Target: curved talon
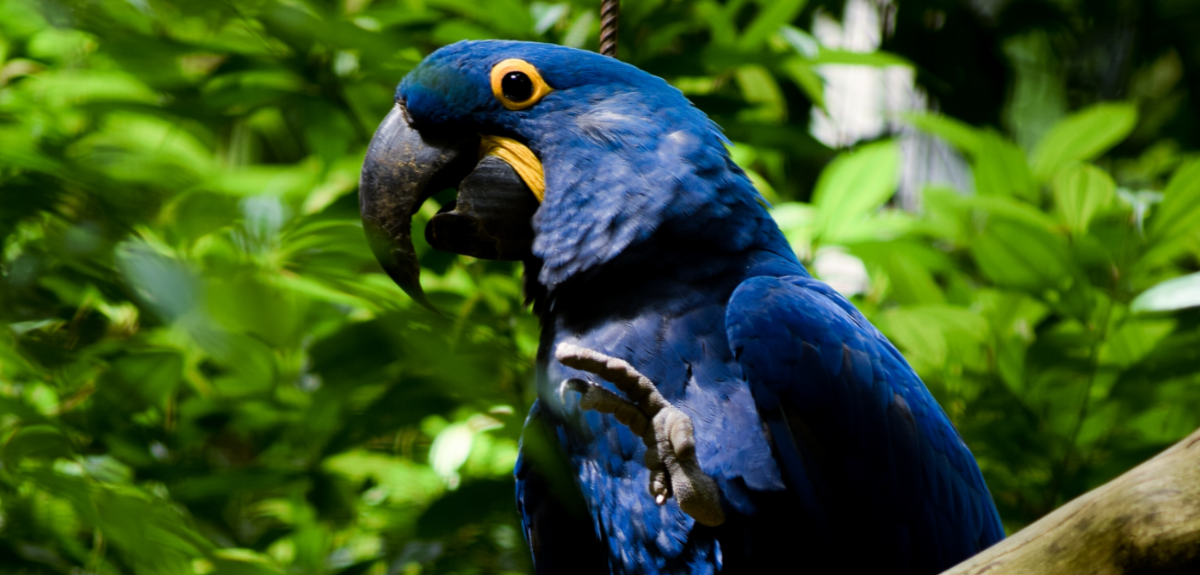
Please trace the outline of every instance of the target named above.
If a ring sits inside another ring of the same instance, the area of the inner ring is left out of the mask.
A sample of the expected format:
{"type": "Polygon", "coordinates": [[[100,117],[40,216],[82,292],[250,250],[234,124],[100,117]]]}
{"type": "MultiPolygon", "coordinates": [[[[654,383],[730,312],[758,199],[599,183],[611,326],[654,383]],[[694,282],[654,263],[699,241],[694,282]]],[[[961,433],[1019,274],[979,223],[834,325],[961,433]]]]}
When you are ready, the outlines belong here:
{"type": "Polygon", "coordinates": [[[718,526],[725,520],[718,489],[713,479],[703,472],[696,455],[693,423],[686,414],[669,403],[658,391],[654,384],[625,361],[568,343],[561,343],[556,350],[556,357],[563,365],[594,374],[612,383],[630,399],[624,398],[598,385],[576,378],[564,380],[557,389],[561,400],[569,390],[581,393],[580,409],[613,414],[616,419],[641,438],[646,446],[645,463],[650,472],[649,490],[658,505],[665,504],[667,498],[674,496],[683,511],[703,525],[718,526]]]}
{"type": "Polygon", "coordinates": [[[580,393],[581,395],[587,392],[590,383],[584,380],[576,378],[571,378],[565,379],[560,383],[558,390],[558,394],[560,402],[565,403],[565,393],[568,391],[574,391],[580,393]]]}

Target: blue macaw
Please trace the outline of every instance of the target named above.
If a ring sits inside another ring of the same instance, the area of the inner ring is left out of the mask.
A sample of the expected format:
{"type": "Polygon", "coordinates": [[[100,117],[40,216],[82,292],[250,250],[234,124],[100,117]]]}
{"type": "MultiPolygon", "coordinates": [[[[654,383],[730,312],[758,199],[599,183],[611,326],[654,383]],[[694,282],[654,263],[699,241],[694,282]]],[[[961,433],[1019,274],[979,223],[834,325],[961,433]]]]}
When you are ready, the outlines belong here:
{"type": "Polygon", "coordinates": [[[542,323],[535,402],[528,417],[521,457],[516,467],[517,500],[537,573],[704,574],[708,573],[839,572],[937,573],[1003,538],[999,517],[973,456],[946,416],[900,353],[849,301],[805,271],[745,174],[730,158],[720,129],[665,81],[612,58],[565,47],[524,42],[458,42],[435,52],[404,78],[396,93],[395,107],[373,138],[359,190],[365,226],[377,257],[400,286],[423,302],[411,237],[411,217],[430,194],[454,186],[459,195],[428,223],[426,235],[433,247],[481,257],[524,261],[527,295],[542,323]]]}

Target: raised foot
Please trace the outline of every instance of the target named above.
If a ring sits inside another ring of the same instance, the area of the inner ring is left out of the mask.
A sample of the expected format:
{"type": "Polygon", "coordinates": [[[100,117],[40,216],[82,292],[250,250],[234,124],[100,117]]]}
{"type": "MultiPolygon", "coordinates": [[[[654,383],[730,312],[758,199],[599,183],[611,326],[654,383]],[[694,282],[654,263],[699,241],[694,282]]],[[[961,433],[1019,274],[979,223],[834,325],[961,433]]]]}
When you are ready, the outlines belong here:
{"type": "Polygon", "coordinates": [[[570,390],[581,394],[580,408],[613,414],[617,420],[641,438],[647,447],[645,462],[650,472],[649,491],[660,506],[673,495],[683,511],[703,525],[714,526],[722,524],[725,519],[720,503],[719,491],[713,479],[703,472],[696,457],[693,425],[690,417],[669,403],[658,391],[654,384],[625,361],[569,343],[561,343],[556,350],[556,357],[563,365],[593,374],[613,383],[627,397],[623,397],[600,386],[581,379],[567,379],[562,382],[559,389],[560,397],[570,390]]]}

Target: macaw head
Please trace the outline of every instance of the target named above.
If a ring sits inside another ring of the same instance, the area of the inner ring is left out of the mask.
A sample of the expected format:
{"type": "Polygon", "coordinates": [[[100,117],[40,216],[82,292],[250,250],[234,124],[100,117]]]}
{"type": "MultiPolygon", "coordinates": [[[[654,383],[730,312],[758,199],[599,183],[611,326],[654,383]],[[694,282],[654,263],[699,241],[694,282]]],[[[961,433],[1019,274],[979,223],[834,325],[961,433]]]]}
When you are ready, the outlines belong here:
{"type": "Polygon", "coordinates": [[[603,264],[667,226],[679,234],[705,234],[708,241],[745,244],[745,234],[715,231],[711,226],[738,204],[756,205],[757,196],[743,172],[730,161],[720,129],[664,80],[617,60],[591,52],[544,44],[502,41],[459,42],[436,51],[405,77],[397,89],[394,107],[378,129],[370,145],[360,181],[361,210],[372,249],[392,278],[413,297],[424,302],[418,279],[419,270],[411,239],[411,219],[424,201],[438,191],[455,187],[458,196],[429,221],[425,236],[434,248],[483,258],[542,262],[537,280],[550,289],[576,275],[603,264]]]}

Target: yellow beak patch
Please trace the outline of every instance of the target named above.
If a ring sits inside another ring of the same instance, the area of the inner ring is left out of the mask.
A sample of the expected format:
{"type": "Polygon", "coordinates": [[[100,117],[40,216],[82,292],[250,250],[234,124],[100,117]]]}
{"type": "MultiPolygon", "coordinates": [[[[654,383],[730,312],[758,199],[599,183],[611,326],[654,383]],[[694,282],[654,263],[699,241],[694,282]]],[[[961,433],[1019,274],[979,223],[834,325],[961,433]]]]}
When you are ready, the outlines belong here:
{"type": "Polygon", "coordinates": [[[539,202],[543,202],[545,189],[545,180],[543,167],[540,161],[529,148],[515,140],[501,136],[481,135],[480,152],[480,158],[490,155],[497,156],[513,167],[516,172],[531,190],[539,202]]]}

